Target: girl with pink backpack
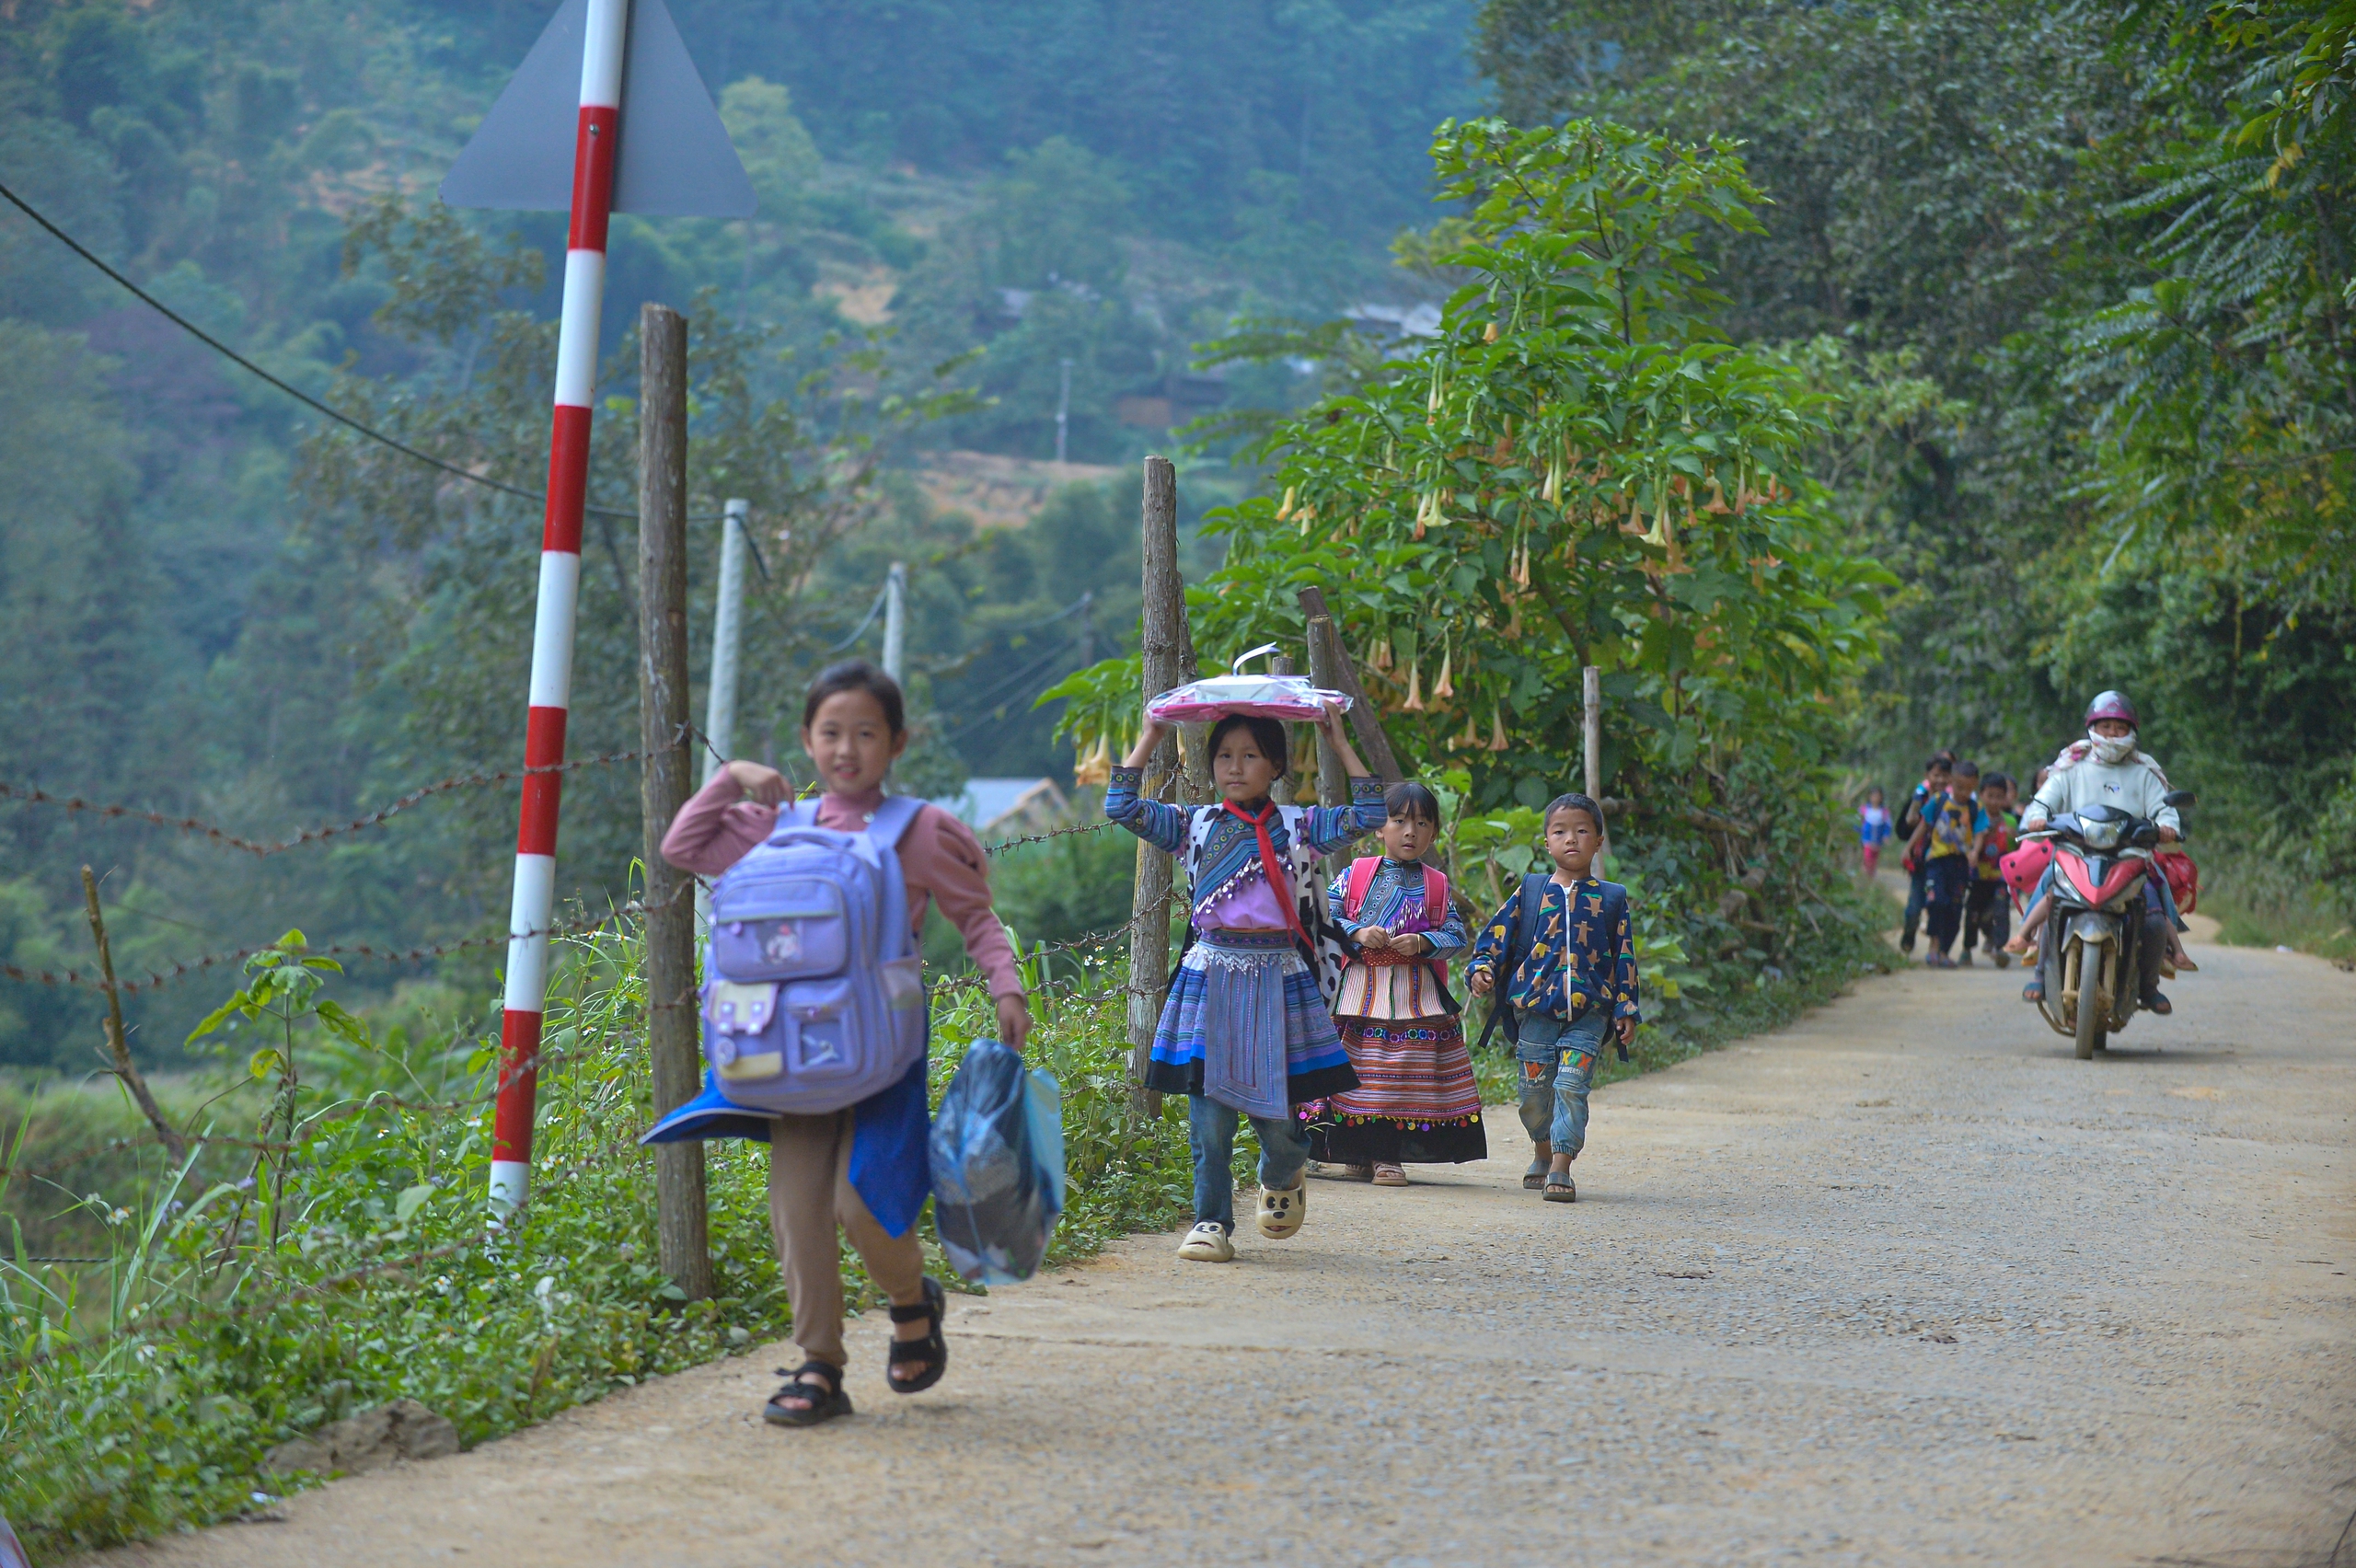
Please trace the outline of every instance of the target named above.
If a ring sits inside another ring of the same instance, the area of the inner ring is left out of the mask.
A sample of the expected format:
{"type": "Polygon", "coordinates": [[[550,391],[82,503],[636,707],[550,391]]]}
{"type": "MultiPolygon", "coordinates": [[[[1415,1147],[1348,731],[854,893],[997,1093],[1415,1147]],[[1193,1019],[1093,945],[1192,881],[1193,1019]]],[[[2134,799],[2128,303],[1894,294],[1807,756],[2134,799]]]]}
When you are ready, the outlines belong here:
{"type": "Polygon", "coordinates": [[[931,901],[956,925],[996,999],[1000,1041],[1020,1053],[1032,1023],[1015,958],[990,901],[983,850],[969,827],[940,807],[884,794],[883,781],[909,741],[898,683],[861,660],[823,670],[806,698],[801,739],[826,789],[816,803],[794,802],[791,784],[773,767],[733,760],[680,811],[661,848],[680,870],[718,878],[702,1005],[710,1073],[706,1094],[665,1116],[644,1139],[746,1136],[770,1144],[768,1208],[803,1364],[763,1407],[771,1424],[806,1427],[848,1413],[838,1225],[892,1304],[886,1379],[895,1393],[915,1393],[937,1384],[947,1366],[942,1286],[927,1275],[915,1223],[930,1191],[923,995],[914,940],[931,901]]]}
{"type": "Polygon", "coordinates": [[[1386,1186],[1408,1186],[1405,1164],[1468,1163],[1487,1158],[1480,1096],[1460,1020],[1460,1008],[1447,986],[1447,962],[1469,945],[1468,931],[1443,872],[1423,860],[1441,828],[1439,801],[1423,783],[1403,780],[1388,788],[1380,856],[1358,858],[1327,890],[1330,917],[1354,942],[1332,1011],[1360,1085],[1301,1107],[1313,1159],[1340,1166],[1340,1176],[1386,1186]]]}

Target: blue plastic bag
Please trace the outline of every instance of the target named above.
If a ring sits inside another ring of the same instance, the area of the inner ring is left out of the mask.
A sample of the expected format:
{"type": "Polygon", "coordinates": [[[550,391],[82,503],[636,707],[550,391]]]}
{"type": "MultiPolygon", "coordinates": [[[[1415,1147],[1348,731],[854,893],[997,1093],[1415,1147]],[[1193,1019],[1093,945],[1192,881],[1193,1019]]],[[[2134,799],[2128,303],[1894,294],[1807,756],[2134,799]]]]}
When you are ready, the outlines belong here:
{"type": "Polygon", "coordinates": [[[1059,1085],[1049,1073],[1024,1069],[1018,1053],[993,1040],[975,1041],[952,1079],[934,1120],[929,1145],[937,1230],[951,1265],[966,1280],[999,1286],[1027,1279],[1036,1272],[1064,1206],[1065,1177],[1059,1085]]]}

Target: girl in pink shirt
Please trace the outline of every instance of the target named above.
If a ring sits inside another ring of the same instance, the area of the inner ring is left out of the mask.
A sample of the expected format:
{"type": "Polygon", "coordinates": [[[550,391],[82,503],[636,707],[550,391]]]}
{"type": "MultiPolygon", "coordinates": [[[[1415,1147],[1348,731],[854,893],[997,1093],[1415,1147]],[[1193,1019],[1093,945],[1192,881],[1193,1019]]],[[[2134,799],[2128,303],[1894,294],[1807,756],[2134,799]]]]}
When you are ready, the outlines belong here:
{"type": "MultiPolygon", "coordinates": [[[[927,1276],[914,1224],[927,1193],[925,1066],[920,1060],[904,1081],[841,1112],[769,1118],[769,1210],[793,1317],[793,1338],[808,1359],[764,1406],[764,1418],[778,1424],[812,1425],[852,1411],[844,1385],[843,1300],[837,1228],[850,1238],[877,1286],[889,1295],[895,1338],[886,1376],[895,1392],[913,1393],[936,1384],[947,1365],[941,1286],[927,1276]]],[[[908,742],[900,687],[864,661],[849,661],[824,670],[808,694],[801,738],[826,787],[816,813],[819,826],[857,833],[882,803],[884,778],[908,742]]],[[[983,850],[970,829],[944,810],[927,804],[902,837],[898,850],[913,929],[920,929],[928,905],[936,901],[961,932],[996,1001],[1000,1041],[1020,1052],[1032,1022],[1014,955],[991,905],[983,850]]],[[[717,876],[768,837],[792,787],[776,769],[741,758],[729,763],[684,807],[664,836],[662,854],[672,864],[700,876],[717,876]]]]}

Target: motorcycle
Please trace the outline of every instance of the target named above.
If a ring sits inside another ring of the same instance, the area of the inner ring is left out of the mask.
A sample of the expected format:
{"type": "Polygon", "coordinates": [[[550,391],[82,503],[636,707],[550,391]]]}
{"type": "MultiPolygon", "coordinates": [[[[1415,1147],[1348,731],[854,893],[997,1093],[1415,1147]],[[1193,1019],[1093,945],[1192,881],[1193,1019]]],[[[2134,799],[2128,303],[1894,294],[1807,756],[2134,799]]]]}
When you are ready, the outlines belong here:
{"type": "MultiPolygon", "coordinates": [[[[2038,947],[2045,995],[2037,1006],[2054,1032],[2074,1040],[2076,1058],[2088,1061],[2139,1009],[2147,929],[2144,916],[2146,878],[2161,873],[2149,853],[2161,843],[2159,825],[2114,806],[2097,806],[2059,814],[2023,840],[2050,840],[2053,849],[2050,907],[2038,947]]],[[[2174,791],[2164,797],[2165,805],[2179,808],[2194,803],[2192,791],[2174,791]]]]}

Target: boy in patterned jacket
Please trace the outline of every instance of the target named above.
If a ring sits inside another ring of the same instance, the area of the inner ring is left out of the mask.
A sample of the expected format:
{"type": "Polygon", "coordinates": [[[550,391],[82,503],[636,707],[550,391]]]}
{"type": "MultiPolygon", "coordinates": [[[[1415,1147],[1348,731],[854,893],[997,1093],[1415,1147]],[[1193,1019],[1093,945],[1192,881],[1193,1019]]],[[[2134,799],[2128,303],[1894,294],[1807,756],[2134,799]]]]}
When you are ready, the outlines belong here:
{"type": "Polygon", "coordinates": [[[1641,1018],[1627,889],[1589,874],[1603,842],[1601,812],[1591,797],[1571,792],[1550,801],[1544,819],[1545,847],[1554,867],[1552,876],[1533,872],[1481,929],[1467,973],[1468,986],[1477,996],[1502,989],[1496,1006],[1507,1009],[1522,1071],[1520,1115],[1536,1148],[1524,1187],[1541,1187],[1546,1202],[1574,1203],[1577,1193],[1568,1168],[1584,1147],[1593,1070],[1608,1032],[1624,1061],[1641,1018]]]}

